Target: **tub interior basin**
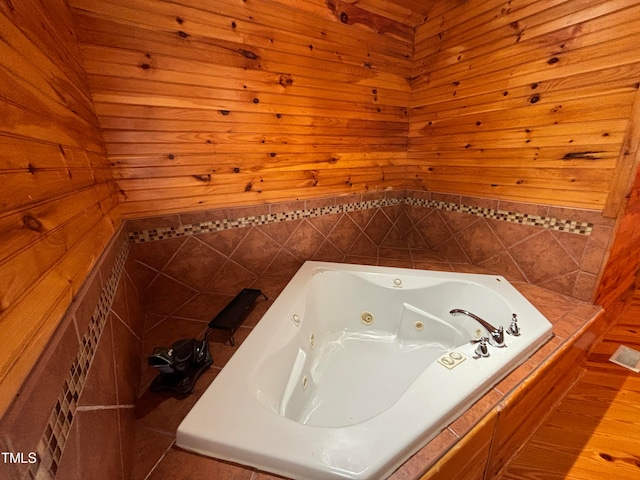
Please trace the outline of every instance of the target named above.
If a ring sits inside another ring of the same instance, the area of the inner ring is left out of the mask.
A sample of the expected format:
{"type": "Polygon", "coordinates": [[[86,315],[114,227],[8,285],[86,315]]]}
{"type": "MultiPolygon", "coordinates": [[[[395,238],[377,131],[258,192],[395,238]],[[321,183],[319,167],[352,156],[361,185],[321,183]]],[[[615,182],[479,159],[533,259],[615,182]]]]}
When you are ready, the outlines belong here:
{"type": "Polygon", "coordinates": [[[479,324],[466,317],[454,317],[449,313],[453,308],[466,307],[480,314],[510,318],[511,308],[505,300],[485,286],[466,281],[429,282],[409,288],[390,288],[374,275],[358,274],[321,270],[311,279],[304,309],[294,315],[304,320],[287,347],[275,353],[256,369],[254,393],[264,406],[289,419],[311,426],[336,427],[351,425],[371,418],[393,405],[420,374],[445,353],[463,346],[487,333],[479,324]]]}

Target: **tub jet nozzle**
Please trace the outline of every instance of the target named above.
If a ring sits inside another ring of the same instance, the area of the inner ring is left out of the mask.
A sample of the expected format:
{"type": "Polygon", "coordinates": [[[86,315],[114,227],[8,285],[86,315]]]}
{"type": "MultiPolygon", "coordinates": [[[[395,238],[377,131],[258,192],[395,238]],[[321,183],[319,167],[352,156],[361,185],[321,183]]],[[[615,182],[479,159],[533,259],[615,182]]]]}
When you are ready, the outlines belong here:
{"type": "Polygon", "coordinates": [[[367,326],[372,324],[374,320],[373,314],[369,312],[363,312],[361,315],[361,321],[364,325],[368,325],[367,326]]]}

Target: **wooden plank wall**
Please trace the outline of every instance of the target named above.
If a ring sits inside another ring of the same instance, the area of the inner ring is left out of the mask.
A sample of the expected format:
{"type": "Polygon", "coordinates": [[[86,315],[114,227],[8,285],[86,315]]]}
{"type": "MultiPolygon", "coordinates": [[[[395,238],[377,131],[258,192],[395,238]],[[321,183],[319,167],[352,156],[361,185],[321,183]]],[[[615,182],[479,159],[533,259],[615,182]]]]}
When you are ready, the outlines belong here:
{"type": "Polygon", "coordinates": [[[48,1],[46,8],[38,0],[22,0],[18,2],[0,2],[0,111],[0,246],[0,336],[2,343],[0,354],[0,417],[4,413],[28,373],[35,363],[88,273],[114,232],[114,225],[107,215],[117,201],[116,193],[74,36],[69,12],[63,0],[48,1]]]}
{"type": "Polygon", "coordinates": [[[613,244],[610,249],[608,260],[601,277],[600,283],[596,294],[595,303],[602,305],[607,309],[614,306],[616,302],[623,300],[626,292],[631,289],[635,289],[637,297],[640,293],[640,169],[637,169],[624,211],[618,220],[616,232],[613,244]]]}
{"type": "Polygon", "coordinates": [[[428,20],[416,28],[414,73],[408,160],[410,185],[438,191],[596,209],[601,210],[622,197],[622,185],[617,187],[615,198],[607,199],[613,184],[616,165],[627,162],[632,155],[628,145],[622,150],[640,77],[640,2],[635,0],[589,1],[585,0],[469,0],[464,2],[443,0],[434,7],[428,20]]]}
{"type": "Polygon", "coordinates": [[[411,61],[415,23],[420,17],[399,2],[365,1],[362,6],[355,2],[304,0],[264,0],[257,2],[178,0],[169,3],[150,0],[69,0],[107,150],[118,185],[122,214],[132,216],[276,201],[378,190],[400,185],[404,182],[409,116],[411,61]]]}

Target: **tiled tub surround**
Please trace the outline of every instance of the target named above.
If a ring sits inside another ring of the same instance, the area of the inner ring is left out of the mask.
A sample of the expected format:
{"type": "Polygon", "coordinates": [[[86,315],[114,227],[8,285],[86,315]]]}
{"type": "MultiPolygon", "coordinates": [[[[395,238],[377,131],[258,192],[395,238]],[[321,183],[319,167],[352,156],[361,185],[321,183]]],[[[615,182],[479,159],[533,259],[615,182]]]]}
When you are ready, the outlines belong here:
{"type": "MultiPolygon", "coordinates": [[[[428,476],[440,479],[481,479],[485,470],[497,473],[509,458],[535,429],[553,405],[580,375],[586,350],[601,333],[602,323],[596,321],[601,308],[521,281],[515,283],[516,288],[552,322],[555,336],[535,354],[489,392],[472,407],[408,460],[391,476],[391,480],[416,480],[434,465],[428,476]],[[448,456],[458,453],[453,460],[448,456]]],[[[209,335],[214,364],[200,379],[194,394],[184,399],[175,399],[170,396],[146,391],[137,405],[136,455],[132,480],[176,478],[189,478],[193,480],[216,478],[231,478],[241,480],[262,480],[282,478],[249,468],[189,453],[174,446],[175,432],[180,422],[249,334],[289,280],[285,275],[276,279],[270,276],[260,277],[239,287],[261,285],[268,289],[269,301],[261,300],[236,334],[236,346],[232,347],[224,343],[225,336],[209,335]]],[[[186,332],[190,335],[201,336],[206,328],[206,320],[169,317],[152,327],[148,336],[154,340],[145,344],[146,351],[154,344],[166,344],[186,332]]],[[[442,262],[433,265],[443,270],[480,273],[489,273],[485,269],[471,265],[442,262]]],[[[191,312],[200,311],[203,318],[223,307],[224,302],[218,302],[217,306],[194,304],[191,312]]],[[[405,266],[406,260],[379,257],[379,264],[405,266]]]]}
{"type": "Polygon", "coordinates": [[[130,246],[122,228],[113,238],[66,314],[42,357],[34,368],[16,400],[0,423],[0,451],[25,454],[37,452],[37,464],[0,462],[0,479],[86,479],[128,479],[130,475],[135,422],[134,408],[137,398],[139,379],[139,359],[142,353],[142,334],[143,324],[137,292],[125,265],[130,246]]]}
{"type": "MultiPolygon", "coordinates": [[[[417,192],[390,192],[359,197],[348,197],[159,217],[129,223],[134,276],[141,290],[146,314],[144,352],[184,336],[202,336],[208,321],[243,287],[261,288],[270,299],[260,302],[236,335],[239,345],[292,276],[306,259],[454,271],[505,274],[554,324],[555,338],[398,470],[392,479],[416,479],[446,451],[464,448],[470,437],[458,441],[477,424],[494,432],[498,417],[521,415],[527,427],[516,435],[507,428],[494,441],[507,446],[507,453],[515,453],[516,442],[523,441],[547,409],[577,377],[581,356],[595,336],[597,307],[578,301],[577,295],[589,300],[611,233],[612,223],[595,212],[417,192]],[[537,401],[528,413],[513,410],[515,394],[505,397],[509,391],[528,393],[534,380],[553,379],[534,392],[537,401]],[[546,284],[552,291],[527,283],[533,279],[546,284]],[[488,412],[492,412],[486,421],[477,422],[488,412]],[[535,370],[540,375],[525,380],[535,370]],[[535,260],[550,263],[536,266],[535,260]],[[560,231],[568,224],[571,231],[560,231]]],[[[200,379],[195,395],[183,400],[145,392],[138,404],[137,452],[133,478],[227,478],[266,479],[274,476],[190,454],[172,446],[177,425],[237,348],[223,344],[224,338],[210,335],[214,366],[200,379]]],[[[143,392],[156,373],[142,362],[141,385],[143,392]]],[[[483,441],[479,453],[487,453],[493,437],[484,430],[473,442],[483,441]]],[[[471,460],[487,463],[488,456],[469,455],[471,460]]],[[[492,459],[492,467],[498,468],[505,458],[492,459]]],[[[521,418],[511,423],[521,425],[521,418]]]]}

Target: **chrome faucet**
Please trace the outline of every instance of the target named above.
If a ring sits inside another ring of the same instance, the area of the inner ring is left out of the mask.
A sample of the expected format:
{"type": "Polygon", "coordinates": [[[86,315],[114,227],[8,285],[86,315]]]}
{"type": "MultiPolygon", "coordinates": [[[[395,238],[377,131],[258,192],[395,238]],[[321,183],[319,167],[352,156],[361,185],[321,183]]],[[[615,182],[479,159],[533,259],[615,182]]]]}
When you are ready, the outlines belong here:
{"type": "Polygon", "coordinates": [[[497,328],[493,326],[489,323],[478,316],[466,310],[460,309],[454,309],[449,312],[453,316],[461,315],[465,315],[473,319],[482,325],[490,334],[489,341],[490,344],[495,347],[505,347],[504,340],[504,330],[503,325],[497,328]]]}

